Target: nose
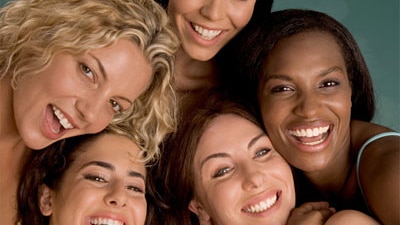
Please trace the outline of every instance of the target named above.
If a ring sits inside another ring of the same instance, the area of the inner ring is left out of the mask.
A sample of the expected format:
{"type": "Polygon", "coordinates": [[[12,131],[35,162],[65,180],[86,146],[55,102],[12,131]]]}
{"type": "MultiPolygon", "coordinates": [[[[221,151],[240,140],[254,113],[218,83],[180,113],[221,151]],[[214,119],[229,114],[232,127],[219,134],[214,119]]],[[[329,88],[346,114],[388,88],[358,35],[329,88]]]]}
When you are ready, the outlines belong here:
{"type": "Polygon", "coordinates": [[[84,122],[89,124],[93,128],[93,132],[99,131],[105,128],[111,121],[114,114],[108,108],[110,103],[107,97],[95,94],[91,94],[81,98],[77,100],[75,106],[77,110],[79,118],[84,122]]]}
{"type": "Polygon", "coordinates": [[[316,93],[304,93],[299,96],[298,101],[294,110],[296,115],[307,118],[311,118],[315,116],[317,112],[319,105],[319,99],[316,93]]]}
{"type": "Polygon", "coordinates": [[[244,170],[243,174],[244,178],[242,188],[243,186],[243,190],[250,191],[251,189],[255,189],[263,186],[265,181],[265,175],[260,168],[248,168],[244,170]]]}
{"type": "Polygon", "coordinates": [[[224,3],[225,5],[226,0],[208,0],[203,6],[200,10],[200,13],[205,17],[209,19],[214,21],[222,19],[225,17],[225,8],[224,3]]]}
{"type": "Polygon", "coordinates": [[[119,184],[114,184],[110,186],[107,193],[104,198],[105,204],[112,207],[126,207],[127,205],[127,198],[128,200],[127,194],[123,185],[119,184]]]}

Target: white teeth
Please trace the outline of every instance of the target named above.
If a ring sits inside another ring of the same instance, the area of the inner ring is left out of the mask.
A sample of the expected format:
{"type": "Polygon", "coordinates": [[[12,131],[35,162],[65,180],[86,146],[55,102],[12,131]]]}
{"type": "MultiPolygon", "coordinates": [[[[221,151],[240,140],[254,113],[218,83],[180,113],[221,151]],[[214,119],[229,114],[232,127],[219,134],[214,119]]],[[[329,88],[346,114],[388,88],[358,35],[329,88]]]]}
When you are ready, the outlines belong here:
{"type": "Polygon", "coordinates": [[[210,40],[214,38],[219,35],[222,31],[220,30],[212,30],[206,29],[195,24],[192,24],[192,26],[196,32],[200,34],[202,38],[206,40],[210,40]]]}
{"type": "Polygon", "coordinates": [[[277,195],[275,195],[271,198],[267,199],[267,200],[251,206],[246,209],[246,212],[251,213],[258,213],[266,210],[270,208],[276,203],[277,199],[277,195]]]}
{"type": "Polygon", "coordinates": [[[325,133],[329,130],[329,126],[324,126],[326,127],[322,127],[310,129],[290,130],[289,133],[294,136],[299,137],[309,137],[307,138],[313,137],[317,137],[324,134],[325,133]]]}
{"type": "Polygon", "coordinates": [[[89,221],[91,225],[123,225],[123,223],[121,221],[113,220],[109,218],[91,218],[89,221]]]}
{"type": "Polygon", "coordinates": [[[72,125],[60,110],[54,106],[52,108],[54,113],[58,119],[60,123],[63,127],[65,129],[70,129],[75,128],[72,125]]]}

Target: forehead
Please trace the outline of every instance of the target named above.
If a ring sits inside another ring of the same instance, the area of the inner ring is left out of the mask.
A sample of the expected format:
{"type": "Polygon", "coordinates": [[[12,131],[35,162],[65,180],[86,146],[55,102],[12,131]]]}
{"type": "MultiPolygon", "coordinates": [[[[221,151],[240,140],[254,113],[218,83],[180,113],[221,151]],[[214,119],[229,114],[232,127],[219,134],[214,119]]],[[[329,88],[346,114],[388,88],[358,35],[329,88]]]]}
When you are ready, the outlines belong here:
{"type": "Polygon", "coordinates": [[[124,170],[130,170],[134,169],[145,174],[145,164],[141,160],[141,150],[132,140],[127,137],[122,135],[112,134],[103,134],[83,146],[83,151],[76,156],[76,162],[82,165],[90,161],[102,161],[107,162],[114,165],[118,170],[118,166],[119,167],[124,170]]]}
{"type": "Polygon", "coordinates": [[[230,145],[237,146],[239,142],[242,143],[249,139],[249,136],[258,135],[262,130],[258,126],[254,124],[250,121],[238,115],[234,114],[223,114],[225,115],[220,115],[215,118],[208,124],[201,137],[199,143],[197,147],[197,153],[202,154],[209,153],[213,151],[220,151],[229,148],[230,145]]]}
{"type": "Polygon", "coordinates": [[[265,59],[264,68],[272,69],[285,68],[291,66],[298,65],[307,66],[303,63],[307,62],[320,63],[320,62],[345,64],[342,49],[332,34],[321,31],[307,31],[284,38],[277,42],[265,59]]]}

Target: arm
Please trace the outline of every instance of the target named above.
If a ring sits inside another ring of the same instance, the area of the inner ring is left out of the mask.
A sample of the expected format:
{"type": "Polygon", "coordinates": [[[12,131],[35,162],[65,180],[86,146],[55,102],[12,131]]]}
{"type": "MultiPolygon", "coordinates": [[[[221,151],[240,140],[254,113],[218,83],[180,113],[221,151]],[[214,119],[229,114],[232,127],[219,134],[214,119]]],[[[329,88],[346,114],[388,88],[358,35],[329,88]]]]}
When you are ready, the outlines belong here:
{"type": "Polygon", "coordinates": [[[369,208],[384,225],[400,224],[400,174],[400,136],[387,136],[379,139],[369,144],[365,149],[360,162],[360,171],[359,171],[361,186],[364,192],[369,208]]]}
{"type": "Polygon", "coordinates": [[[287,222],[287,225],[321,225],[325,224],[325,222],[331,215],[335,213],[335,209],[331,208],[329,208],[329,204],[326,202],[308,202],[292,210],[287,222]]]}

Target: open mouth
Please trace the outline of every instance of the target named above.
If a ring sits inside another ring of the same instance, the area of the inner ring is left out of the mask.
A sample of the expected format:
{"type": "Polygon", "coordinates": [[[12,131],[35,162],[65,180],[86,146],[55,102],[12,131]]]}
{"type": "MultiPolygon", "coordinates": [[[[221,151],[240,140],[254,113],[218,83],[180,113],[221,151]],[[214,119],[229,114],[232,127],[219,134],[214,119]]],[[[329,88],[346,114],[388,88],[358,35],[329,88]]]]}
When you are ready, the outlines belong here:
{"type": "Polygon", "coordinates": [[[125,225],[125,223],[121,221],[117,220],[115,220],[108,218],[97,217],[95,218],[90,218],[89,223],[92,225],[125,225]]]}
{"type": "Polygon", "coordinates": [[[252,213],[252,214],[256,213],[260,213],[265,211],[269,209],[274,206],[279,198],[279,196],[278,191],[275,195],[270,198],[267,199],[256,204],[247,206],[241,211],[243,211],[247,213],[252,213]]]}
{"type": "Polygon", "coordinates": [[[206,40],[211,40],[215,38],[219,35],[221,34],[222,30],[215,30],[207,29],[191,22],[190,24],[194,31],[200,35],[201,37],[202,38],[206,40]]]}
{"type": "Polygon", "coordinates": [[[329,126],[318,127],[311,129],[312,128],[306,129],[289,130],[289,134],[293,136],[294,138],[300,142],[305,145],[310,145],[310,146],[319,144],[326,140],[326,139],[329,134],[330,130],[330,126],[328,125],[329,126]]]}
{"type": "Polygon", "coordinates": [[[63,129],[71,129],[75,127],[70,123],[70,122],[58,108],[53,105],[52,108],[54,116],[54,117],[59,123],[60,124],[54,123],[52,124],[51,128],[54,133],[58,133],[63,129]]]}

